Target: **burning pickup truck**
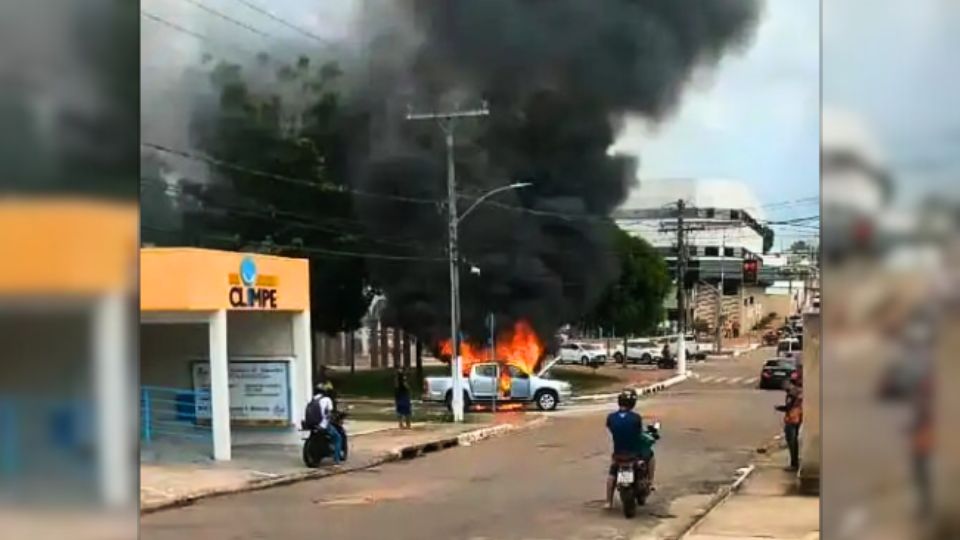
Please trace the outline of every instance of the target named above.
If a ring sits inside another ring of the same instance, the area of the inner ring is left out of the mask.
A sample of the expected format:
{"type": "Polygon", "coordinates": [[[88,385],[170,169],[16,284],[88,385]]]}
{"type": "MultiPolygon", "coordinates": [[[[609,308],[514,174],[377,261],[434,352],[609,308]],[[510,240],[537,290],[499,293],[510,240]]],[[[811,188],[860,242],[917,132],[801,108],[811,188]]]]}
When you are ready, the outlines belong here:
{"type": "MultiPolygon", "coordinates": [[[[540,410],[555,410],[560,403],[568,401],[572,395],[572,386],[566,382],[547,378],[546,373],[559,359],[553,359],[535,374],[528,373],[516,365],[499,362],[476,363],[472,365],[463,380],[464,408],[468,409],[472,404],[518,404],[535,403],[540,410]]],[[[452,402],[452,377],[427,377],[424,382],[423,402],[444,402],[449,410],[452,402]]]]}

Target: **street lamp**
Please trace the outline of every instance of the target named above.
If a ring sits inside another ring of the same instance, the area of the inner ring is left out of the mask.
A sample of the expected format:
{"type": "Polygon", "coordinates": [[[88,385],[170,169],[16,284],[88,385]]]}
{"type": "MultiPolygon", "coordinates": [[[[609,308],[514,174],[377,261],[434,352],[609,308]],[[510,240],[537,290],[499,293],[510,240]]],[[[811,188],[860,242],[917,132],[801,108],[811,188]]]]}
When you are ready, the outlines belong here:
{"type": "Polygon", "coordinates": [[[486,200],[495,195],[506,191],[524,188],[532,185],[532,183],[526,182],[521,182],[519,183],[515,183],[497,188],[490,191],[477,198],[471,206],[461,214],[457,220],[458,223],[462,221],[478,206],[486,200]]]}
{"type": "Polygon", "coordinates": [[[533,185],[529,183],[514,183],[494,189],[478,197],[470,207],[458,217],[453,187],[455,179],[451,152],[448,165],[449,209],[449,257],[451,296],[451,333],[452,355],[451,359],[452,395],[451,406],[454,422],[463,422],[463,412],[462,363],[460,355],[460,312],[458,254],[458,227],[461,221],[482,203],[491,197],[502,192],[524,188],[533,185]]]}

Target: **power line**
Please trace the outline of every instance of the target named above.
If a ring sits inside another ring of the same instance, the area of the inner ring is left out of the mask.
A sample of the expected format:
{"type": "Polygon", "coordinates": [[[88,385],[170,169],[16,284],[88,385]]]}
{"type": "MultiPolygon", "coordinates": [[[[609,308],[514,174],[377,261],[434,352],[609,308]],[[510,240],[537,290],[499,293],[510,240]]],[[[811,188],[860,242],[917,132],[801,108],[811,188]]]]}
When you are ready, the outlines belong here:
{"type": "Polygon", "coordinates": [[[370,192],[338,186],[319,184],[312,180],[269,172],[242,166],[203,154],[170,148],[156,143],[144,142],[141,146],[162,152],[208,163],[220,167],[252,175],[280,181],[294,185],[331,193],[350,193],[362,196],[381,198],[405,202],[434,205],[441,202],[438,200],[370,192]]]}
{"type": "MultiPolygon", "coordinates": [[[[332,193],[350,193],[354,195],[412,203],[433,205],[435,206],[444,204],[439,200],[372,192],[339,186],[335,186],[318,184],[312,180],[269,172],[240,165],[207,155],[189,151],[172,148],[152,142],[143,142],[141,146],[165,153],[189,159],[205,162],[209,164],[243,173],[285,182],[295,185],[332,193]]],[[[613,224],[616,220],[611,217],[597,216],[586,214],[566,214],[511,205],[489,200],[485,200],[484,205],[541,217],[552,217],[568,221],[580,221],[601,224],[613,224]]],[[[479,198],[457,193],[458,200],[475,201],[479,198]]]]}
{"type": "MultiPolygon", "coordinates": [[[[447,258],[396,255],[370,252],[362,252],[338,250],[302,245],[294,245],[270,243],[271,248],[293,252],[311,253],[323,255],[375,259],[399,261],[447,262],[447,258]]],[[[237,236],[218,235],[205,232],[203,233],[185,233],[195,237],[201,237],[231,243],[235,243],[246,240],[237,236]]],[[[185,234],[177,229],[169,229],[147,225],[142,225],[143,228],[160,232],[179,234],[185,234]]],[[[247,239],[247,245],[264,244],[261,242],[251,241],[247,239]]]]}
{"type": "Polygon", "coordinates": [[[140,10],[141,17],[142,16],[149,19],[185,34],[193,37],[202,41],[213,42],[210,38],[204,35],[188,29],[178,24],[144,10],[140,10]]]}
{"type": "MultiPolygon", "coordinates": [[[[168,196],[176,195],[179,200],[187,201],[194,200],[203,206],[212,210],[222,210],[234,215],[260,219],[282,224],[294,228],[311,229],[335,234],[361,236],[367,241],[399,247],[419,249],[424,249],[424,245],[419,243],[371,237],[363,229],[366,225],[360,221],[331,218],[325,218],[322,222],[318,222],[317,217],[300,214],[286,210],[274,209],[267,209],[259,211],[237,206],[233,206],[211,201],[200,197],[192,197],[180,186],[170,184],[160,179],[142,178],[141,185],[146,186],[152,183],[158,188],[162,188],[168,196]],[[361,230],[332,227],[320,224],[326,221],[356,224],[361,230]],[[283,219],[282,216],[288,216],[296,219],[283,219]]],[[[252,203],[250,199],[235,193],[233,194],[252,203]]]]}
{"type": "MultiPolygon", "coordinates": [[[[145,10],[140,10],[141,16],[154,22],[163,25],[169,29],[191,37],[215,47],[255,57],[264,53],[238,45],[224,42],[216,40],[208,36],[192,30],[155,14],[145,10]]],[[[287,65],[280,60],[268,55],[267,57],[270,61],[279,65],[287,65]]]]}
{"type": "Polygon", "coordinates": [[[237,26],[245,29],[260,36],[268,38],[275,38],[272,35],[240,21],[202,3],[195,0],[183,0],[201,9],[210,14],[227,21],[237,26]]]}
{"type": "Polygon", "coordinates": [[[276,22],[326,46],[332,45],[334,41],[320,37],[315,34],[284,19],[247,0],[236,0],[250,9],[276,22]]]}

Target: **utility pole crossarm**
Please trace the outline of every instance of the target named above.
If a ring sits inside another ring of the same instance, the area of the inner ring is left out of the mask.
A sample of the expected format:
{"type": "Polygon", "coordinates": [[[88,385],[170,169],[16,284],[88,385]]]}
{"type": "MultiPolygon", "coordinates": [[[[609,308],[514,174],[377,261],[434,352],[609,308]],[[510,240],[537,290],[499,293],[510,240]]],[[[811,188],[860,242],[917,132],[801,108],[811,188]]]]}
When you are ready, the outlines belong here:
{"type": "Polygon", "coordinates": [[[406,120],[446,120],[462,118],[468,118],[488,116],[489,110],[484,102],[482,107],[478,109],[462,110],[458,110],[446,112],[437,112],[415,113],[412,109],[408,109],[406,120]]]}

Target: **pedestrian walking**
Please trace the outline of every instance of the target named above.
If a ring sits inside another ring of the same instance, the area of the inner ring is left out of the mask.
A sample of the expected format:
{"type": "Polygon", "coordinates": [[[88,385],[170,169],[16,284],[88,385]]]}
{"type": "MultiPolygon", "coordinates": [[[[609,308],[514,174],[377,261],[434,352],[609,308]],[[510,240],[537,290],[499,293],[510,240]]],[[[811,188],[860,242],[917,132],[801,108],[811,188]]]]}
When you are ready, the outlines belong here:
{"type": "Polygon", "coordinates": [[[405,368],[397,369],[395,387],[395,407],[400,429],[411,429],[412,406],[411,401],[411,391],[405,368]]]}
{"type": "Polygon", "coordinates": [[[796,471],[799,469],[799,436],[802,423],[803,410],[802,391],[802,387],[797,383],[793,381],[788,381],[783,385],[786,393],[785,400],[785,404],[776,407],[776,410],[784,413],[784,435],[788,447],[790,458],[789,470],[796,471]]]}

